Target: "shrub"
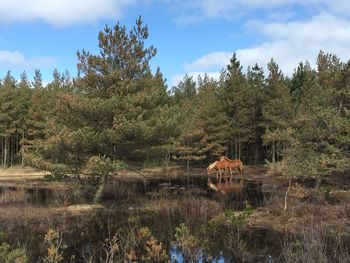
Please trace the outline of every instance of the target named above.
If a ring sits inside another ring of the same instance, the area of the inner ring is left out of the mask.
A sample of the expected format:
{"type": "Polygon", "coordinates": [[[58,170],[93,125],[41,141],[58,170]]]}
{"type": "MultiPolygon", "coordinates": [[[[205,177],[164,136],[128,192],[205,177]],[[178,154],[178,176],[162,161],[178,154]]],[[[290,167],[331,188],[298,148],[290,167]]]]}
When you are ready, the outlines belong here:
{"type": "Polygon", "coordinates": [[[106,176],[110,173],[115,170],[118,170],[126,167],[126,163],[119,161],[112,161],[108,158],[96,156],[91,156],[93,157],[90,157],[86,164],[86,169],[90,176],[90,179],[95,180],[99,180],[101,177],[106,176]]]}
{"type": "Polygon", "coordinates": [[[119,262],[131,262],[138,261],[136,262],[155,263],[161,263],[168,262],[169,258],[166,250],[162,242],[159,242],[152,234],[148,227],[140,227],[136,219],[130,217],[128,226],[122,229],[119,229],[112,238],[106,239],[103,245],[103,250],[105,254],[105,258],[104,262],[108,263],[119,262]]]}
{"type": "Polygon", "coordinates": [[[64,249],[65,250],[66,246],[62,244],[62,233],[60,233],[50,228],[44,238],[44,244],[46,248],[47,253],[46,256],[41,260],[45,263],[58,263],[63,262],[64,259],[63,254],[64,249]]]}
{"type": "Polygon", "coordinates": [[[185,258],[189,259],[192,262],[198,262],[199,257],[201,253],[200,243],[198,238],[195,236],[190,234],[190,232],[188,228],[185,224],[181,223],[178,227],[175,228],[175,240],[174,245],[175,245],[181,249],[184,254],[185,258]]]}
{"type": "Polygon", "coordinates": [[[7,263],[25,263],[29,262],[26,254],[26,250],[23,248],[14,248],[16,249],[11,248],[11,246],[6,243],[2,243],[1,245],[0,243],[0,262],[7,263]]]}

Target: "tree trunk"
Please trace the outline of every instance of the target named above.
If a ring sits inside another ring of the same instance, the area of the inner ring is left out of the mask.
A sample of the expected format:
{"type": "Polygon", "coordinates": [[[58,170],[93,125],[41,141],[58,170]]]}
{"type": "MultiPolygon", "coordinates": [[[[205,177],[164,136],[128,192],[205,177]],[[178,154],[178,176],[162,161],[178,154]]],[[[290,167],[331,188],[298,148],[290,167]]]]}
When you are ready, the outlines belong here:
{"type": "Polygon", "coordinates": [[[235,159],[241,159],[241,145],[240,138],[238,138],[238,158],[235,159]]]}
{"type": "Polygon", "coordinates": [[[113,148],[113,161],[117,159],[116,153],[117,151],[116,145],[114,143],[113,148]]]}
{"type": "Polygon", "coordinates": [[[233,159],[234,159],[234,155],[233,142],[231,138],[230,143],[230,149],[229,147],[230,153],[230,158],[233,159]]]}
{"type": "Polygon", "coordinates": [[[10,167],[13,166],[13,157],[15,153],[14,152],[14,135],[11,135],[10,138],[9,150],[10,158],[10,167]]]}
{"type": "Polygon", "coordinates": [[[103,194],[105,187],[105,186],[107,179],[108,174],[103,174],[105,175],[101,175],[101,177],[99,181],[99,185],[94,197],[94,203],[99,203],[100,200],[103,194]]]}
{"type": "Polygon", "coordinates": [[[6,169],[7,167],[7,154],[8,156],[7,149],[8,151],[7,146],[8,148],[7,143],[8,145],[7,140],[7,139],[5,136],[4,143],[4,165],[3,165],[6,169]]]}
{"type": "Polygon", "coordinates": [[[187,173],[186,171],[187,177],[187,187],[189,188],[190,181],[189,183],[190,180],[189,179],[189,166],[190,168],[189,164],[190,160],[189,161],[189,156],[187,156],[186,165],[186,169],[187,173]]]}
{"type": "Polygon", "coordinates": [[[319,189],[320,185],[322,181],[322,177],[320,176],[318,176],[315,183],[315,189],[319,189]]]}
{"type": "Polygon", "coordinates": [[[258,138],[256,138],[256,140],[254,148],[254,164],[257,165],[259,157],[259,151],[258,138]]]}
{"type": "Polygon", "coordinates": [[[235,137],[235,143],[234,141],[235,145],[233,146],[235,146],[234,155],[234,159],[238,159],[238,139],[239,138],[235,137]]]}
{"type": "MultiPolygon", "coordinates": [[[[21,152],[21,164],[23,168],[24,166],[24,162],[23,153],[23,149],[21,152]]],[[[23,141],[24,141],[25,137],[25,133],[23,130],[22,137],[22,141],[23,141]]],[[[22,143],[22,147],[23,146],[23,142],[22,143]]]]}
{"type": "Polygon", "coordinates": [[[2,139],[1,142],[1,165],[4,166],[4,139],[2,139]]]}
{"type": "Polygon", "coordinates": [[[289,190],[290,192],[292,178],[290,176],[289,181],[288,188],[285,194],[284,207],[284,212],[286,212],[287,208],[287,202],[288,196],[289,190]]]}
{"type": "Polygon", "coordinates": [[[275,163],[276,161],[275,157],[276,155],[276,145],[274,140],[272,143],[272,163],[275,163]]]}
{"type": "MultiPolygon", "coordinates": [[[[190,160],[190,156],[188,153],[186,163],[187,179],[187,186],[189,189],[189,176],[190,160]]],[[[190,147],[190,143],[188,139],[186,143],[188,148],[190,147]]]]}

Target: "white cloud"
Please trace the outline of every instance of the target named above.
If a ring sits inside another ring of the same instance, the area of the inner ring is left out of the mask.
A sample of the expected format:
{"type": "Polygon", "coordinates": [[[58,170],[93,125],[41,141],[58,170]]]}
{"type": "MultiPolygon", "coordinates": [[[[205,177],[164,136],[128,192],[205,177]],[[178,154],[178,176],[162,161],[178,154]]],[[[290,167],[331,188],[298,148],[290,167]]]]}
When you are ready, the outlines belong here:
{"type": "Polygon", "coordinates": [[[28,58],[21,54],[20,52],[16,51],[13,52],[5,50],[0,50],[0,68],[9,69],[18,69],[25,70],[38,68],[48,66],[54,64],[56,61],[56,59],[52,57],[38,57],[28,58]]]}
{"type": "Polygon", "coordinates": [[[64,26],[72,24],[93,23],[97,22],[100,19],[107,18],[116,19],[121,17],[123,10],[132,4],[134,4],[137,0],[24,0],[0,0],[0,21],[6,23],[20,21],[25,22],[23,21],[41,20],[55,26],[64,26]]]}
{"type": "Polygon", "coordinates": [[[214,53],[207,54],[203,56],[191,63],[185,63],[184,67],[186,71],[194,71],[192,70],[199,71],[205,71],[216,70],[217,68],[221,68],[225,66],[232,56],[232,52],[212,52],[214,53]]]}
{"type": "Polygon", "coordinates": [[[321,2],[325,2],[323,4],[325,7],[324,11],[329,10],[336,13],[348,15],[350,11],[350,1],[346,0],[325,0],[321,2]]]}
{"type": "Polygon", "coordinates": [[[261,23],[255,29],[261,31],[269,40],[255,47],[242,49],[237,50],[237,54],[243,65],[252,65],[256,62],[264,67],[268,61],[273,58],[278,62],[282,70],[288,75],[292,74],[294,69],[300,61],[308,60],[313,65],[315,65],[316,57],[320,50],[334,54],[344,59],[350,59],[350,35],[347,33],[350,32],[350,21],[330,14],[323,13],[314,17],[307,21],[299,21],[280,23],[261,23]]]}
{"type": "Polygon", "coordinates": [[[287,8],[297,8],[301,7],[318,12],[326,11],[349,15],[350,11],[350,1],[344,0],[267,0],[263,1],[259,0],[0,0],[0,22],[5,23],[21,21],[23,22],[36,20],[40,20],[55,26],[65,26],[73,24],[95,23],[100,19],[120,19],[123,15],[126,9],[137,4],[156,5],[160,3],[166,3],[168,7],[172,10],[175,16],[175,20],[182,24],[193,23],[204,20],[220,18],[229,19],[240,18],[245,16],[256,10],[268,10],[270,15],[272,10],[278,14],[282,12],[287,12],[287,8]]]}
{"type": "MultiPolygon", "coordinates": [[[[250,28],[264,34],[268,40],[253,47],[236,50],[238,58],[244,67],[252,66],[256,63],[265,68],[268,62],[273,58],[279,65],[282,71],[287,75],[291,75],[299,62],[308,60],[312,66],[315,66],[316,57],[320,50],[334,54],[346,60],[350,59],[350,35],[347,33],[350,32],[350,21],[330,14],[323,13],[306,21],[283,22],[275,23],[248,23],[250,28]]],[[[207,54],[191,63],[185,64],[185,69],[192,71],[201,71],[209,69],[213,72],[218,72],[228,64],[233,52],[226,52],[220,51],[207,54]]]]}
{"type": "Polygon", "coordinates": [[[294,9],[297,13],[302,9],[315,13],[324,12],[329,12],[348,15],[350,12],[350,1],[346,0],[276,0],[234,0],[161,0],[168,3],[176,17],[175,20],[181,24],[189,24],[210,19],[225,19],[229,20],[246,17],[253,13],[255,11],[261,11],[260,15],[264,16],[265,15],[269,16],[276,11],[276,14],[287,13],[294,9]]]}

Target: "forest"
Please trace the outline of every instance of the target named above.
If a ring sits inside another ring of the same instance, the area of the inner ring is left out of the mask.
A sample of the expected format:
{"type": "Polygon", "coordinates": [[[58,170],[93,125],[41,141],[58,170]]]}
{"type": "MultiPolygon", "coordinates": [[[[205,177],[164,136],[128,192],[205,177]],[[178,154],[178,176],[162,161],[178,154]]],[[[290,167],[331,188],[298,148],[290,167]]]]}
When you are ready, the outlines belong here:
{"type": "Polygon", "coordinates": [[[149,30],[140,17],[131,29],[118,23],[113,27],[106,26],[98,35],[99,53],[95,54],[85,49],[77,51],[77,76],[72,77],[69,72],[53,71],[53,81],[44,84],[40,69],[35,70],[34,79],[30,80],[24,71],[18,80],[8,71],[0,82],[0,180],[0,262],[234,262],[349,262],[349,207],[350,115],[350,60],[345,62],[335,55],[319,51],[314,69],[307,60],[296,65],[293,75],[284,74],[273,58],[266,67],[256,64],[244,69],[235,51],[227,66],[221,70],[220,79],[215,79],[206,74],[197,78],[186,74],[177,86],[169,87],[160,67],[152,71],[152,60],[157,54],[157,48],[148,44],[149,30]],[[245,171],[232,181],[213,183],[205,168],[222,156],[242,160],[245,171]],[[15,167],[35,169],[38,177],[5,173],[15,167]]]}
{"type": "Polygon", "coordinates": [[[350,62],[343,63],[337,56],[320,51],[317,60],[317,69],[312,69],[307,61],[297,64],[293,76],[285,76],[273,59],[267,64],[268,72],[256,64],[244,70],[234,52],[227,68],[222,69],[220,79],[215,80],[206,75],[195,80],[187,74],[176,87],[168,87],[159,67],[154,73],[150,68],[150,61],[157,53],[156,47],[145,45],[149,33],[140,18],[132,30],[118,24],[113,28],[106,27],[98,36],[100,54],[92,54],[87,50],[77,51],[79,76],[72,78],[69,73],[53,72],[53,81],[43,86],[40,70],[36,70],[33,81],[28,80],[25,71],[17,81],[9,71],[0,83],[0,141],[1,165],[7,167],[18,164],[28,165],[52,171],[57,169],[65,173],[80,173],[86,166],[90,158],[97,157],[112,160],[133,161],[144,163],[166,163],[173,161],[189,165],[206,165],[222,155],[241,160],[246,164],[279,163],[274,167],[291,176],[308,176],[320,179],[334,171],[343,169],[349,161],[350,139],[350,62]]]}

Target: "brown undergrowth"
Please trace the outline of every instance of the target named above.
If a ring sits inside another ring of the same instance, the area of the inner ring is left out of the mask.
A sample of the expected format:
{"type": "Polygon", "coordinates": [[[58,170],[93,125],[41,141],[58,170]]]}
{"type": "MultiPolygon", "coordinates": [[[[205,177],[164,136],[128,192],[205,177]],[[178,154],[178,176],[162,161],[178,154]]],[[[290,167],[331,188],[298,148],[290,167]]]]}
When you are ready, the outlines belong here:
{"type": "MultiPolygon", "coordinates": [[[[249,225],[253,228],[263,228],[270,229],[275,231],[293,233],[302,233],[306,225],[315,224],[326,224],[328,228],[340,235],[346,235],[350,236],[350,190],[344,190],[343,184],[329,186],[326,181],[320,189],[315,189],[309,186],[305,183],[295,181],[292,185],[288,202],[288,207],[287,211],[283,212],[283,205],[284,192],[287,187],[285,180],[274,180],[275,185],[271,189],[265,200],[265,205],[255,210],[254,214],[249,219],[249,225]]],[[[335,181],[332,177],[331,181],[335,181]]]]}

